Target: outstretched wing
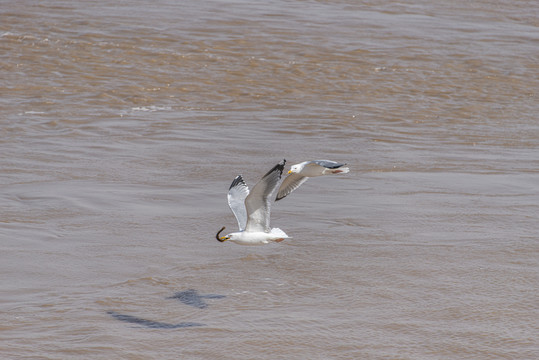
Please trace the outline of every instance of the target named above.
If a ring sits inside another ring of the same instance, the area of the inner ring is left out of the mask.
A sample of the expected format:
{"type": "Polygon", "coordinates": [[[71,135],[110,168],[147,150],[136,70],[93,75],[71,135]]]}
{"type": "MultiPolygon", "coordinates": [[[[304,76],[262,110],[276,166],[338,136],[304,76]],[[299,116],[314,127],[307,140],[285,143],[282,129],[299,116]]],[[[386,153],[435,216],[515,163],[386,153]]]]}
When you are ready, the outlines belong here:
{"type": "Polygon", "coordinates": [[[308,180],[308,178],[296,173],[292,173],[288,175],[282,183],[279,189],[276,197],[276,201],[280,200],[288,195],[296,189],[306,181],[308,180]]]}
{"type": "Polygon", "coordinates": [[[343,163],[340,163],[328,160],[315,160],[311,162],[311,164],[313,163],[320,166],[331,169],[334,169],[339,168],[347,164],[343,163]]]}
{"type": "Polygon", "coordinates": [[[271,199],[270,197],[276,188],[281,177],[286,162],[283,158],[283,161],[275,166],[267,173],[263,177],[253,188],[252,190],[245,200],[245,204],[248,218],[246,227],[246,231],[259,231],[270,232],[270,219],[271,199]]]}
{"type": "Polygon", "coordinates": [[[229,206],[236,218],[238,223],[239,229],[241,232],[245,229],[247,221],[247,213],[245,204],[245,200],[249,194],[249,190],[241,175],[238,175],[233,181],[229,189],[227,197],[229,206]]]}

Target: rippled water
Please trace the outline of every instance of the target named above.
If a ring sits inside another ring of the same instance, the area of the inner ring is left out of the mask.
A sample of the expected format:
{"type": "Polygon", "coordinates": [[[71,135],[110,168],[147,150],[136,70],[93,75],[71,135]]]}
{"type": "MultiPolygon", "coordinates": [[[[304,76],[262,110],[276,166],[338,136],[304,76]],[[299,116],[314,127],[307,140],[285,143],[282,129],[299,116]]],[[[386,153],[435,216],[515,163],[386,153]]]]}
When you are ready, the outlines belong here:
{"type": "Polygon", "coordinates": [[[534,2],[518,1],[417,1],[411,4],[382,1],[199,1],[46,2],[22,0],[0,6],[0,264],[2,296],[0,300],[0,356],[7,359],[125,358],[130,359],[531,359],[539,357],[538,264],[539,166],[538,79],[539,7],[534,2]],[[273,207],[272,223],[294,239],[262,247],[244,247],[215,241],[214,234],[224,224],[231,230],[237,225],[225,201],[231,180],[240,172],[251,186],[283,157],[291,164],[310,159],[330,159],[349,163],[351,174],[313,179],[273,207]],[[176,294],[191,294],[188,302],[176,294]]]}

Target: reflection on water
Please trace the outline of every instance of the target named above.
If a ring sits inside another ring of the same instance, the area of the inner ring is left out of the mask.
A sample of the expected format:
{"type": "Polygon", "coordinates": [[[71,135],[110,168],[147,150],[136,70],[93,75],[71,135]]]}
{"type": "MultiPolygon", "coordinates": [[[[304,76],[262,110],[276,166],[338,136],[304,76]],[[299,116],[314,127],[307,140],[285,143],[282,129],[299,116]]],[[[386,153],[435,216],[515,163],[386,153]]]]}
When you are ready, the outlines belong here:
{"type": "Polygon", "coordinates": [[[25,0],[4,4],[0,13],[0,109],[0,185],[0,266],[2,285],[0,354],[5,358],[42,357],[56,358],[101,357],[228,359],[427,358],[462,359],[537,358],[536,294],[539,200],[537,99],[537,14],[527,2],[421,2],[410,3],[345,1],[195,1],[146,3],[141,1],[36,3],[25,0]],[[216,228],[235,225],[226,201],[227,188],[236,175],[243,174],[247,182],[284,157],[292,164],[312,159],[340,159],[352,169],[348,175],[310,182],[272,207],[272,221],[294,238],[290,241],[256,248],[221,246],[214,239],[216,228]],[[195,326],[188,331],[139,331],[141,327],[171,328],[195,326]],[[207,301],[225,295],[226,301],[207,301]]]}

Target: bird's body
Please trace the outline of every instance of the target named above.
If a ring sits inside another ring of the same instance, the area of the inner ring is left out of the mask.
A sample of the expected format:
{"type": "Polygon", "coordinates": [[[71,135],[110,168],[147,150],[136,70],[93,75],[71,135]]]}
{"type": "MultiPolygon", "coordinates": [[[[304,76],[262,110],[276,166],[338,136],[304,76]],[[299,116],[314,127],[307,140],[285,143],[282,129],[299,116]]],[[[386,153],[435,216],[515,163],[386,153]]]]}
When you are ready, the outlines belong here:
{"type": "Polygon", "coordinates": [[[272,242],[279,242],[289,237],[281,230],[277,228],[270,228],[271,195],[275,190],[278,184],[282,174],[286,160],[284,160],[275,166],[255,185],[250,192],[241,175],[238,175],[233,181],[231,185],[227,196],[229,205],[238,222],[239,230],[222,237],[218,235],[226,228],[224,227],[217,233],[216,237],[218,241],[223,242],[229,240],[238,244],[245,245],[260,245],[272,242]]]}
{"type": "Polygon", "coordinates": [[[349,167],[342,167],[347,164],[326,160],[315,160],[313,161],[306,161],[298,164],[292,165],[287,177],[282,183],[277,194],[276,201],[280,200],[290,194],[311,177],[315,177],[324,175],[328,175],[342,173],[349,173],[349,167]]]}
{"type": "Polygon", "coordinates": [[[281,230],[277,228],[273,228],[268,232],[257,231],[253,232],[243,231],[234,232],[227,235],[228,239],[229,240],[237,244],[244,245],[260,245],[267,244],[271,242],[280,242],[289,237],[281,230]]]}

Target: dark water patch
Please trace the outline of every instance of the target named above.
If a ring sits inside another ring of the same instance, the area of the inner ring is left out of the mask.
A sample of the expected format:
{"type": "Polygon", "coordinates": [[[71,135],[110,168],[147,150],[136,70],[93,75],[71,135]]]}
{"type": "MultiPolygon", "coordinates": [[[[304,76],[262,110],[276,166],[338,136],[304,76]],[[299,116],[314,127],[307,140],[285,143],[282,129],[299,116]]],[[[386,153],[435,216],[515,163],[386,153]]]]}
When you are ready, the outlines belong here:
{"type": "Polygon", "coordinates": [[[207,307],[209,305],[202,299],[218,299],[226,297],[223,295],[211,294],[201,295],[196,291],[198,290],[190,289],[189,290],[178,292],[169,298],[179,299],[183,303],[195,307],[202,309],[207,307]]]}
{"type": "Polygon", "coordinates": [[[144,319],[134,316],[122,314],[118,313],[114,311],[108,311],[107,313],[116,319],[122,321],[139,325],[149,328],[160,329],[169,329],[186,328],[204,326],[206,325],[204,324],[192,322],[184,322],[176,324],[172,324],[168,323],[160,322],[144,319]]]}

